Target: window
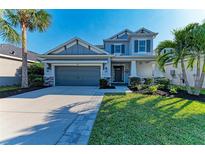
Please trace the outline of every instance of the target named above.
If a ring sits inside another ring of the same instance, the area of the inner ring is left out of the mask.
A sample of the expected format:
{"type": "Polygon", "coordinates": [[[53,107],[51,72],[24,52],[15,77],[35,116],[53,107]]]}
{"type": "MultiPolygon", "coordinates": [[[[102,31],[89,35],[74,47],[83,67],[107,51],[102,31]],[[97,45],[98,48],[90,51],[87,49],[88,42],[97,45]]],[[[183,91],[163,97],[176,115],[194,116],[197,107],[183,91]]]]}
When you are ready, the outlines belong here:
{"type": "Polygon", "coordinates": [[[146,50],[146,41],[144,40],[139,40],[139,52],[145,52],[146,50]]]}
{"type": "Polygon", "coordinates": [[[121,53],[121,45],[115,45],[115,53],[121,53]]]}
{"type": "Polygon", "coordinates": [[[124,54],[125,52],[125,45],[123,44],[116,44],[118,45],[114,44],[116,45],[111,45],[111,51],[112,55],[114,53],[120,53],[124,54]]]}

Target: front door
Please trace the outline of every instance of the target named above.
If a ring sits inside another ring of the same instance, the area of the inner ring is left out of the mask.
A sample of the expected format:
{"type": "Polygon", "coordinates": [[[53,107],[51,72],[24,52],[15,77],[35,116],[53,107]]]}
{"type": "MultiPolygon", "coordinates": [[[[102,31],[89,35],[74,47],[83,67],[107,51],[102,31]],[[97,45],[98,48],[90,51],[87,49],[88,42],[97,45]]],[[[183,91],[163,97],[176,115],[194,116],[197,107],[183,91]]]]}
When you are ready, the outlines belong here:
{"type": "Polygon", "coordinates": [[[114,66],[114,82],[125,82],[123,81],[124,71],[123,73],[124,67],[122,66],[114,66]]]}

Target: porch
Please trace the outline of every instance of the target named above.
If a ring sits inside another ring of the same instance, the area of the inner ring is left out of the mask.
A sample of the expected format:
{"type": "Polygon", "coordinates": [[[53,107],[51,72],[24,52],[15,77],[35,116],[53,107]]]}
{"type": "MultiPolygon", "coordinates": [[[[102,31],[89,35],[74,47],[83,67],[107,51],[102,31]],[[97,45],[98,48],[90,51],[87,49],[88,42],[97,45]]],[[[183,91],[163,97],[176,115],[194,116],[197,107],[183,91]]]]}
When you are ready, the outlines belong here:
{"type": "Polygon", "coordinates": [[[156,65],[155,66],[155,61],[145,60],[133,60],[129,61],[111,61],[111,82],[112,84],[121,85],[125,84],[126,86],[129,82],[129,79],[132,77],[149,78],[158,76],[156,65]]]}

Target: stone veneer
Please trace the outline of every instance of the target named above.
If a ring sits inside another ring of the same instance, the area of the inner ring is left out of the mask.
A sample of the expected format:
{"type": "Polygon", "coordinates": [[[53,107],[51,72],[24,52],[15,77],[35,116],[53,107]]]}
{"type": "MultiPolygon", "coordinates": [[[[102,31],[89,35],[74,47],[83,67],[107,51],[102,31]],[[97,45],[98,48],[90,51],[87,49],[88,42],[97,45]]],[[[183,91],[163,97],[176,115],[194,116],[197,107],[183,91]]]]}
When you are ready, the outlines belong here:
{"type": "Polygon", "coordinates": [[[53,86],[54,84],[54,77],[51,76],[47,77],[49,76],[44,76],[44,85],[47,86],[53,86]]]}

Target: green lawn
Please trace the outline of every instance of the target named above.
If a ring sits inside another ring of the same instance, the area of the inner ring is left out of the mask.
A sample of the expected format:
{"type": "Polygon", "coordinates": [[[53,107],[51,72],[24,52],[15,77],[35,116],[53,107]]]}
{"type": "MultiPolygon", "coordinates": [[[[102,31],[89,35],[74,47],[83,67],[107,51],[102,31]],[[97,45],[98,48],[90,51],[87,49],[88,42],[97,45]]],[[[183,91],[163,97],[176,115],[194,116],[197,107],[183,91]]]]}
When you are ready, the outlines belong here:
{"type": "Polygon", "coordinates": [[[205,89],[203,89],[202,91],[201,89],[201,94],[205,94],[205,89]]]}
{"type": "Polygon", "coordinates": [[[106,95],[104,98],[93,129],[89,142],[89,144],[205,144],[205,102],[194,101],[186,100],[179,98],[171,98],[159,96],[150,96],[139,94],[130,93],[132,94],[106,95]]]}
{"type": "Polygon", "coordinates": [[[0,86],[0,92],[11,90],[20,89],[20,87],[16,86],[0,86]]]}

